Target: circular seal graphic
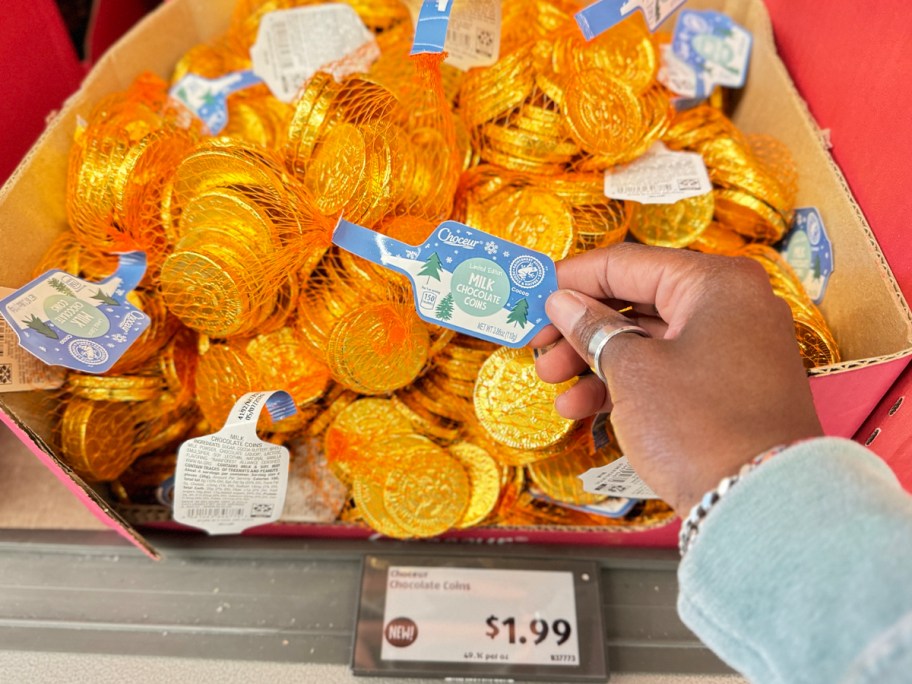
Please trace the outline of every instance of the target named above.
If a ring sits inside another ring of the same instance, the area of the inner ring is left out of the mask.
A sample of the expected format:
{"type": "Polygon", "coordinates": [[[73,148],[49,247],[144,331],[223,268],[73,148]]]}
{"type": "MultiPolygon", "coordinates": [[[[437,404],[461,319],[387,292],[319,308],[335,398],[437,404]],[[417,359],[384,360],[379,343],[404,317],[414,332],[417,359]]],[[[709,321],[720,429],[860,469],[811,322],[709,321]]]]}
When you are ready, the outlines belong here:
{"type": "Polygon", "coordinates": [[[510,266],[510,275],[514,282],[523,288],[530,289],[536,287],[544,280],[545,274],[545,268],[541,261],[537,258],[530,255],[523,255],[514,259],[510,266]]]}
{"type": "Polygon", "coordinates": [[[416,641],[418,634],[418,628],[415,622],[409,618],[404,617],[400,617],[392,620],[387,624],[384,630],[384,635],[386,639],[392,646],[400,648],[408,647],[416,641]]]}
{"type": "Polygon", "coordinates": [[[100,345],[90,340],[80,339],[76,339],[69,343],[68,349],[72,356],[80,362],[90,366],[96,366],[104,363],[108,360],[109,355],[106,349],[100,345]]]}

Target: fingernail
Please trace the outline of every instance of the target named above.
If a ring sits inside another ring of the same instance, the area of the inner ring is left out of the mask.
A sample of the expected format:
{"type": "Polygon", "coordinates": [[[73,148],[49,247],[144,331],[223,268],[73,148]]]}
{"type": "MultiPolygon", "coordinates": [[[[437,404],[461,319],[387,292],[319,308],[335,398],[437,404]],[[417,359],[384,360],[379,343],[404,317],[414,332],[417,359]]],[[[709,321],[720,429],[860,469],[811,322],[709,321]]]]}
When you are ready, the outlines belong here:
{"type": "Polygon", "coordinates": [[[556,346],[557,346],[558,342],[553,342],[553,343],[546,345],[542,347],[533,349],[533,355],[535,359],[541,358],[556,346]]]}
{"type": "Polygon", "coordinates": [[[546,303],[546,311],[551,321],[561,332],[565,334],[573,330],[575,326],[586,313],[587,309],[586,303],[576,291],[570,290],[558,290],[550,295],[546,303]]]}

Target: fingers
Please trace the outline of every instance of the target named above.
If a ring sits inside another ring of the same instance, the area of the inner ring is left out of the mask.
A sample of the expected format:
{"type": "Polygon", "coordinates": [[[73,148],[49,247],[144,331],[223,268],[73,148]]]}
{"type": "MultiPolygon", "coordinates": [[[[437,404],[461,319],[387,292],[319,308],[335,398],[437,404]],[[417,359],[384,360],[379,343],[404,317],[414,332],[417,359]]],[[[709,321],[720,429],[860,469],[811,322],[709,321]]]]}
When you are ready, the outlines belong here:
{"type": "Polygon", "coordinates": [[[528,344],[534,349],[539,349],[552,344],[561,339],[561,333],[552,325],[548,325],[536,334],[528,344]]]}
{"type": "Polygon", "coordinates": [[[703,285],[707,277],[731,260],[723,257],[629,243],[624,243],[605,249],[594,250],[561,262],[557,266],[558,283],[562,289],[576,290],[588,296],[602,300],[621,300],[634,303],[637,312],[656,313],[671,325],[669,334],[674,334],[705,292],[703,285]]]}
{"type": "Polygon", "coordinates": [[[580,420],[601,412],[610,412],[611,404],[607,389],[604,384],[594,375],[588,375],[583,377],[569,390],[558,396],[555,402],[555,408],[560,415],[571,420],[580,420]]]}
{"type": "Polygon", "coordinates": [[[588,370],[588,366],[584,358],[579,355],[567,339],[562,339],[536,357],[536,369],[540,378],[545,382],[554,383],[563,382],[579,375],[588,370]]]}
{"type": "MultiPolygon", "coordinates": [[[[632,321],[604,304],[583,294],[568,290],[559,290],[550,296],[546,303],[546,310],[551,321],[564,337],[569,346],[580,359],[587,359],[591,340],[597,331],[607,327],[615,328],[632,325],[632,321]]],[[[538,359],[536,366],[542,378],[563,378],[573,364],[569,356],[569,349],[559,345],[538,359]]],[[[602,355],[602,359],[607,359],[618,348],[628,345],[631,341],[620,339],[633,336],[624,335],[611,340],[602,355]]]]}

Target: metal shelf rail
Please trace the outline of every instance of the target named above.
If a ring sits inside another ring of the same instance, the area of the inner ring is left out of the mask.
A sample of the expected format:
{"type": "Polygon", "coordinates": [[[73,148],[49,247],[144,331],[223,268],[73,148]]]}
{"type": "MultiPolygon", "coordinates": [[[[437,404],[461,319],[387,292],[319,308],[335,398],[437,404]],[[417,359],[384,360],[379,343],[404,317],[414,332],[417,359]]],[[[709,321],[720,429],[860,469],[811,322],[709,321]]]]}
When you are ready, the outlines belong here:
{"type": "Polygon", "coordinates": [[[253,537],[207,538],[202,536],[155,534],[150,539],[166,558],[153,562],[109,532],[41,530],[1,530],[0,535],[0,649],[7,650],[159,656],[344,665],[350,663],[362,559],[365,554],[408,555],[492,556],[540,559],[570,557],[596,561],[600,569],[603,621],[610,672],[718,674],[731,672],[680,621],[675,611],[677,556],[667,550],[578,548],[522,545],[487,547],[477,545],[284,539],[253,537]]]}

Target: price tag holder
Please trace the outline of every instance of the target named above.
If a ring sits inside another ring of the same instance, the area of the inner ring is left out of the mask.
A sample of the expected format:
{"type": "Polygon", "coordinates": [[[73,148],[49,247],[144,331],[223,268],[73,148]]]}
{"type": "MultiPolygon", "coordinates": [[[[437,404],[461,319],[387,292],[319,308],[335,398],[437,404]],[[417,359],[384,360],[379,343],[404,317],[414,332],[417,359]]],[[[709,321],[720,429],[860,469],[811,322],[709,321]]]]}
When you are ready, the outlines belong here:
{"type": "Polygon", "coordinates": [[[593,562],[560,560],[538,561],[508,558],[395,557],[371,555],[364,560],[352,669],[356,675],[431,677],[450,680],[488,678],[530,681],[603,682],[607,677],[597,565],[593,562]]]}

